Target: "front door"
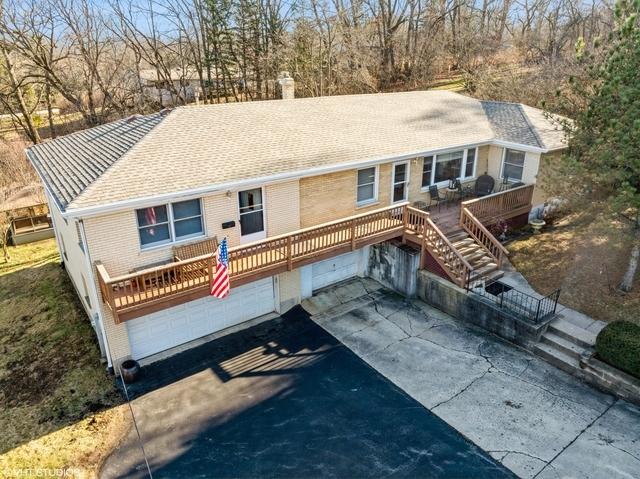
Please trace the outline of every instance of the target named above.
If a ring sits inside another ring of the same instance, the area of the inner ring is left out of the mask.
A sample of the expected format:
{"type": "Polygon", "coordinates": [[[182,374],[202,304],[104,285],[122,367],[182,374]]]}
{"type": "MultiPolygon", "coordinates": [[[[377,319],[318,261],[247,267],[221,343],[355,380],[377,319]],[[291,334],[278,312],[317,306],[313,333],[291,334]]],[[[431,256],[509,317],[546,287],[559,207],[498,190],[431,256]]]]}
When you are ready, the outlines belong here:
{"type": "Polygon", "coordinates": [[[240,225],[241,234],[240,243],[247,243],[266,238],[266,231],[264,223],[264,212],[263,193],[262,188],[257,188],[238,192],[240,225]]]}
{"type": "Polygon", "coordinates": [[[392,187],[392,203],[406,201],[408,197],[409,162],[403,162],[393,164],[392,187]]]}

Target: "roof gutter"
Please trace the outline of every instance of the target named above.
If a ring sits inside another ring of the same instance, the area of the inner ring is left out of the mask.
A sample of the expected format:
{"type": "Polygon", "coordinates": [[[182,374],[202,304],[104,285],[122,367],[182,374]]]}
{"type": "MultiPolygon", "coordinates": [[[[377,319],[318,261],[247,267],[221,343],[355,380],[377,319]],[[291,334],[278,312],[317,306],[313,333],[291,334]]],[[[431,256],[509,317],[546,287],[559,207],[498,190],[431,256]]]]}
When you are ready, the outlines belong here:
{"type": "Polygon", "coordinates": [[[502,147],[512,149],[522,150],[535,153],[547,153],[549,150],[545,148],[531,146],[527,146],[520,144],[496,139],[491,142],[493,145],[502,147]]]}
{"type": "Polygon", "coordinates": [[[207,194],[232,190],[245,189],[306,177],[378,165],[384,163],[407,160],[413,158],[433,155],[464,148],[477,147],[489,145],[511,148],[537,153],[542,153],[547,151],[536,147],[491,139],[479,142],[462,144],[429,150],[422,150],[400,155],[388,155],[364,161],[360,160],[336,165],[330,165],[294,171],[261,177],[223,183],[186,190],[130,199],[94,206],[68,209],[61,214],[65,218],[85,218],[125,210],[153,206],[159,203],[175,200],[184,200],[198,197],[207,194]]]}

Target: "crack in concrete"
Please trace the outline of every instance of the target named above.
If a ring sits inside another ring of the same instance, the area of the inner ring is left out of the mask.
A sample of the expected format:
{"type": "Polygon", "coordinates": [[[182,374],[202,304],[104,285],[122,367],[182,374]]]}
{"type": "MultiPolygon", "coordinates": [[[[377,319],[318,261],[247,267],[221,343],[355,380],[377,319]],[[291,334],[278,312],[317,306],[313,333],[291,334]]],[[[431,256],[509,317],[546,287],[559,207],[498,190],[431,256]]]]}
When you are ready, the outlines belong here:
{"type": "Polygon", "coordinates": [[[547,467],[551,466],[554,461],[572,445],[601,418],[618,402],[617,397],[604,411],[595,418],[586,426],[567,444],[539,471],[531,479],[536,479],[547,467]]]}
{"type": "Polygon", "coordinates": [[[478,346],[478,355],[482,356],[486,360],[492,364],[497,371],[505,375],[537,388],[553,396],[554,398],[552,405],[554,405],[557,400],[567,401],[583,408],[587,408],[599,414],[600,411],[592,407],[576,401],[570,398],[558,394],[534,382],[525,379],[521,377],[529,368],[532,362],[536,361],[536,358],[528,358],[526,367],[517,375],[512,374],[496,366],[489,360],[489,356],[481,352],[480,350],[483,345],[489,343],[485,341],[478,346]]]}
{"type": "Polygon", "coordinates": [[[489,450],[486,452],[491,453],[505,453],[505,455],[500,459],[501,463],[502,461],[507,455],[512,454],[517,454],[532,458],[533,459],[538,460],[546,464],[550,461],[546,460],[537,456],[525,452],[514,450],[489,450]]]}
{"type": "Polygon", "coordinates": [[[379,304],[380,300],[374,300],[373,302],[374,308],[376,312],[377,313],[384,318],[387,319],[394,314],[395,314],[401,311],[405,308],[406,308],[406,305],[402,305],[398,306],[398,309],[395,309],[389,313],[390,314],[385,315],[378,310],[379,305],[383,306],[379,304]]]}
{"type": "Polygon", "coordinates": [[[479,376],[475,378],[468,384],[463,388],[451,397],[438,403],[434,406],[429,409],[433,411],[440,406],[445,404],[453,400],[457,397],[465,392],[472,387],[474,383],[484,378],[487,374],[491,373],[492,367],[488,367],[486,371],[479,376]]]}
{"type": "Polygon", "coordinates": [[[640,462],[640,457],[639,457],[628,451],[613,444],[615,443],[611,442],[606,442],[607,445],[612,447],[628,455],[637,461],[640,462]]]}

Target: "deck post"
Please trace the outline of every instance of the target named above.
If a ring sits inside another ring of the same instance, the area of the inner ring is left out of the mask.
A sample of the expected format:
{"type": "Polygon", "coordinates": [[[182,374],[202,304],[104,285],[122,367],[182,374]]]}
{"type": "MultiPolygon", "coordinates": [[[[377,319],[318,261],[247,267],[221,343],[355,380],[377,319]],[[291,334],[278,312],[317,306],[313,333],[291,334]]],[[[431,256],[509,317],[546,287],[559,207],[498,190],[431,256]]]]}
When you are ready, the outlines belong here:
{"type": "Polygon", "coordinates": [[[354,251],[356,248],[356,221],[357,220],[353,219],[349,222],[351,223],[350,227],[351,243],[351,251],[354,251]]]}
{"type": "Polygon", "coordinates": [[[287,269],[288,271],[292,271],[293,267],[292,259],[292,237],[290,234],[287,238],[287,248],[286,252],[287,260],[287,269]]]}
{"type": "Polygon", "coordinates": [[[213,263],[214,255],[212,255],[207,258],[207,265],[209,281],[209,290],[210,292],[213,287],[213,282],[214,278],[213,269],[213,263]]]}
{"type": "Polygon", "coordinates": [[[405,231],[408,229],[409,225],[409,212],[408,205],[404,205],[403,208],[402,220],[403,222],[403,228],[402,243],[406,245],[406,238],[405,231]]]}

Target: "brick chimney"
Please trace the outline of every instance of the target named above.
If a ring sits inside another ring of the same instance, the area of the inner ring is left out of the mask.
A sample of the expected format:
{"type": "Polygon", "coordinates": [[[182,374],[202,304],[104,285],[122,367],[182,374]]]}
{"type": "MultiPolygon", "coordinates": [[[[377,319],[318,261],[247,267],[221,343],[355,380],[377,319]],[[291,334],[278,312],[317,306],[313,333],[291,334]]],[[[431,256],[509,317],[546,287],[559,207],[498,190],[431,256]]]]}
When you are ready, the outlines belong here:
{"type": "Polygon", "coordinates": [[[289,100],[295,98],[295,84],[294,80],[287,71],[283,71],[279,73],[278,82],[281,88],[281,96],[283,100],[289,100]]]}

